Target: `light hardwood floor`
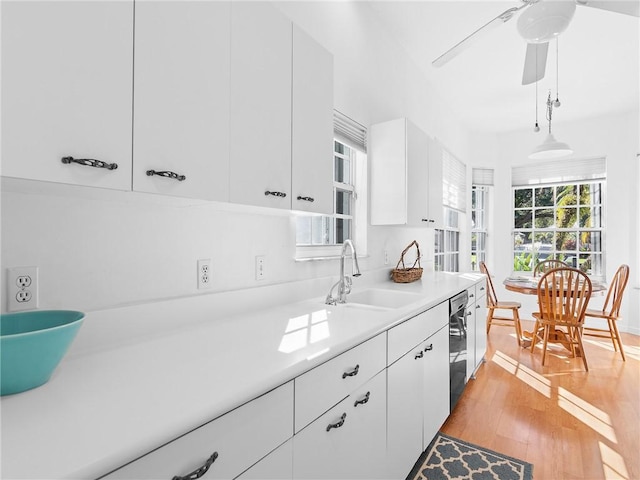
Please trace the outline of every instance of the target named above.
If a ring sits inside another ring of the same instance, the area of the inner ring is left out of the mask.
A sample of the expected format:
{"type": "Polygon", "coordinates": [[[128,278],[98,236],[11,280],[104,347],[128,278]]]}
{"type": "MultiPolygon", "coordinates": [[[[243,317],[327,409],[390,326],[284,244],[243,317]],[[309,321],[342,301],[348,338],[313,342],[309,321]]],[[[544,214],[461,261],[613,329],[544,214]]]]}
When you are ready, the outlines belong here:
{"type": "MultiPolygon", "coordinates": [[[[614,352],[611,343],[603,339],[583,337],[590,371],[585,373],[581,359],[571,358],[566,350],[555,346],[550,347],[545,367],[541,366],[541,347],[533,353],[517,345],[513,327],[492,327],[488,340],[487,362],[480,367],[476,379],[470,381],[463,395],[441,431],[455,437],[532,463],[534,480],[585,479],[613,479],[640,480],[640,337],[622,333],[627,361],[623,362],[619,354],[614,352]]],[[[530,330],[533,323],[523,322],[523,330],[530,330]]]]}

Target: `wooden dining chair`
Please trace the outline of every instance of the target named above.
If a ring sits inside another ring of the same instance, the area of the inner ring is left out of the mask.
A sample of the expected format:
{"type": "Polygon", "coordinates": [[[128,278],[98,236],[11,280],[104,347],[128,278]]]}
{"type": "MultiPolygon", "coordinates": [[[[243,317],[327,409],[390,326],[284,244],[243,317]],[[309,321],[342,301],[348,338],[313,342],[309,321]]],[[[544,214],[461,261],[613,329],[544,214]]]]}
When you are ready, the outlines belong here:
{"type": "Polygon", "coordinates": [[[534,313],[535,324],[532,338],[531,349],[532,353],[539,338],[543,341],[542,365],[544,366],[547,352],[548,341],[558,341],[566,346],[572,352],[573,356],[581,355],[586,370],[588,371],[588,364],[582,342],[582,331],[587,307],[592,291],[591,281],[585,273],[577,269],[566,267],[553,269],[543,274],[539,281],[537,290],[539,311],[534,313]]]}
{"type": "Polygon", "coordinates": [[[486,275],[487,291],[486,297],[488,309],[486,323],[486,331],[488,335],[492,325],[505,326],[514,326],[515,328],[518,344],[521,345],[522,339],[522,332],[519,314],[519,310],[521,306],[520,302],[504,301],[498,301],[490,274],[484,261],[480,261],[480,272],[486,275]],[[496,310],[509,310],[513,313],[511,317],[496,316],[496,310]]]}
{"type": "Polygon", "coordinates": [[[604,305],[601,310],[591,309],[587,309],[585,314],[587,318],[594,318],[606,320],[608,325],[608,329],[593,327],[583,327],[583,335],[586,335],[603,338],[610,338],[613,344],[615,351],[619,351],[622,357],[623,361],[626,361],[622,343],[617,326],[617,321],[619,317],[622,299],[629,277],[629,265],[622,264],[617,270],[609,287],[604,305]]]}
{"type": "Polygon", "coordinates": [[[552,269],[559,268],[572,268],[571,266],[562,261],[554,259],[549,259],[538,262],[534,267],[533,276],[536,277],[540,276],[548,271],[552,269]]]}

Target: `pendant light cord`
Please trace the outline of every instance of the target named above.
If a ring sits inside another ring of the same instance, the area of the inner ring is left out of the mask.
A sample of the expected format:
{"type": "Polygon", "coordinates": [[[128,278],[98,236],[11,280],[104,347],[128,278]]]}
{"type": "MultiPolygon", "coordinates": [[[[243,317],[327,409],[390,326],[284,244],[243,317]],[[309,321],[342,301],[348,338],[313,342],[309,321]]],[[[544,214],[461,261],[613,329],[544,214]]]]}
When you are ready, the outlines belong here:
{"type": "Polygon", "coordinates": [[[556,101],[559,105],[559,45],[559,39],[556,35],[556,101]]]}

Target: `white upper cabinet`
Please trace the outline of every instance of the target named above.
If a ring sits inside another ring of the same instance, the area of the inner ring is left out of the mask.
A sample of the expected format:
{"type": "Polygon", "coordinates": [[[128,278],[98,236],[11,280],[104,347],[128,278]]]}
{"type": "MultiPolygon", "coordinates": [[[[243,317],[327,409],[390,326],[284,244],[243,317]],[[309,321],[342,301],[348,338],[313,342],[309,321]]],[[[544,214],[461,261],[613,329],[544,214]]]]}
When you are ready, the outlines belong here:
{"type": "Polygon", "coordinates": [[[330,214],[333,210],[332,176],[333,172],[333,55],[298,27],[293,25],[292,133],[292,196],[291,201],[292,209],[318,213],[330,214]]]}
{"type": "Polygon", "coordinates": [[[236,203],[290,209],[291,205],[291,92],[292,70],[292,23],[274,6],[267,2],[234,2],[232,6],[231,27],[230,149],[230,202],[236,203]]]}
{"type": "Polygon", "coordinates": [[[135,42],[133,190],[221,201],[228,201],[229,151],[229,68],[230,46],[230,3],[218,1],[137,1],[135,7],[135,42]]]}
{"type": "Polygon", "coordinates": [[[21,2],[2,1],[2,175],[6,176],[127,190],[131,188],[132,95],[133,55],[133,1],[103,2],[21,2]],[[65,157],[83,161],[66,163],[60,161],[65,157]],[[118,164],[116,169],[100,168],[107,165],[118,164]]]}
{"type": "Polygon", "coordinates": [[[376,225],[400,225],[438,227],[442,226],[442,155],[438,153],[438,145],[408,119],[402,118],[371,126],[371,224],[376,225]]]}

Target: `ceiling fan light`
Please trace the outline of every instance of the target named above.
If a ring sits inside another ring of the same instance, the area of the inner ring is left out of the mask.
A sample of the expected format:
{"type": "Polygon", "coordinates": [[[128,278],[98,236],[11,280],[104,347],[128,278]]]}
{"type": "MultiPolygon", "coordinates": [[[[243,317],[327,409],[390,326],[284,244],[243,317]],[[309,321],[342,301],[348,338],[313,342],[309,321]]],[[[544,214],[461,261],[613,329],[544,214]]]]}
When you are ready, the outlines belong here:
{"type": "Polygon", "coordinates": [[[566,143],[557,141],[553,135],[549,132],[544,142],[533,149],[528,158],[534,160],[552,159],[564,157],[572,154],[573,150],[566,143]]]}
{"type": "Polygon", "coordinates": [[[568,26],[574,14],[576,7],[575,2],[571,0],[548,1],[542,0],[527,8],[518,18],[517,26],[519,34],[529,43],[545,43],[552,39],[564,31],[568,26]]]}

